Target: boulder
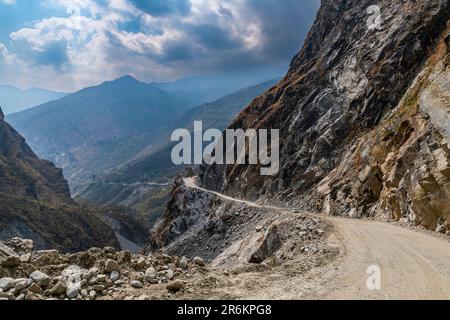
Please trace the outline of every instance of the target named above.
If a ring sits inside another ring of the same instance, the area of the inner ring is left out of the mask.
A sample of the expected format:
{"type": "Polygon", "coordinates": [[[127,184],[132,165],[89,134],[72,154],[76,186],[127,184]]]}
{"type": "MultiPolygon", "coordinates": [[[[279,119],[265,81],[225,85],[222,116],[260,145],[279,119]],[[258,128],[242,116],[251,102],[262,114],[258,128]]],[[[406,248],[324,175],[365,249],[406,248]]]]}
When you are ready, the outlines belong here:
{"type": "Polygon", "coordinates": [[[136,263],[136,267],[139,269],[141,269],[145,267],[146,259],[143,257],[139,257],[138,261],[136,263]]]}
{"type": "Polygon", "coordinates": [[[0,300],[14,300],[14,295],[12,293],[8,292],[0,292],[0,300]]]}
{"type": "Polygon", "coordinates": [[[188,266],[188,259],[186,257],[182,257],[180,261],[178,262],[178,266],[181,268],[186,269],[188,266]]]}
{"type": "Polygon", "coordinates": [[[43,291],[41,287],[37,284],[36,283],[32,283],[28,288],[27,290],[30,292],[37,294],[41,294],[43,291]]]}
{"type": "Polygon", "coordinates": [[[200,266],[205,266],[205,263],[204,259],[203,259],[200,257],[195,257],[193,260],[194,263],[200,266]]]}
{"type": "Polygon", "coordinates": [[[106,282],[106,281],[108,277],[106,275],[102,274],[101,274],[97,276],[96,281],[98,283],[102,283],[106,282]]]}
{"type": "Polygon", "coordinates": [[[172,293],[176,293],[183,289],[185,285],[183,281],[177,280],[178,281],[174,281],[168,284],[166,287],[167,290],[172,293]]]}
{"type": "Polygon", "coordinates": [[[26,296],[24,293],[22,294],[21,294],[14,300],[18,301],[22,301],[25,300],[26,296]]]}
{"type": "Polygon", "coordinates": [[[66,292],[66,296],[70,299],[74,299],[78,297],[79,293],[78,288],[74,286],[67,288],[66,292]]]}
{"type": "Polygon", "coordinates": [[[89,269],[87,273],[86,274],[85,278],[88,279],[93,278],[91,277],[96,277],[100,272],[100,270],[98,268],[94,267],[90,269],[89,269]]]}
{"type": "Polygon", "coordinates": [[[60,281],[51,289],[50,288],[49,294],[53,296],[59,296],[65,293],[67,289],[67,285],[64,282],[60,281]]]}
{"type": "Polygon", "coordinates": [[[138,289],[142,288],[144,287],[143,283],[137,280],[134,280],[130,282],[131,287],[138,289]]]}
{"type": "Polygon", "coordinates": [[[105,264],[105,271],[106,273],[110,273],[114,271],[120,272],[120,265],[115,261],[111,259],[108,259],[105,264]]]}
{"type": "Polygon", "coordinates": [[[166,277],[168,280],[172,280],[174,277],[174,273],[173,271],[169,269],[169,271],[168,269],[166,273],[166,277]]]}
{"type": "Polygon", "coordinates": [[[0,290],[3,290],[1,291],[6,292],[7,291],[15,286],[15,280],[12,278],[7,277],[5,278],[1,278],[0,281],[0,290]]]}
{"type": "Polygon", "coordinates": [[[103,285],[94,285],[92,288],[93,290],[97,292],[101,292],[107,288],[103,285]]]}
{"type": "Polygon", "coordinates": [[[157,276],[157,272],[155,268],[151,267],[147,269],[145,273],[145,279],[150,282],[156,278],[157,276]]]}
{"type": "Polygon", "coordinates": [[[32,252],[34,248],[34,244],[33,240],[17,238],[18,237],[5,241],[5,244],[14,250],[19,255],[32,252]]]}
{"type": "Polygon", "coordinates": [[[36,263],[40,265],[55,265],[60,264],[60,255],[58,250],[42,250],[36,252],[36,263]]]}
{"type": "Polygon", "coordinates": [[[45,287],[49,285],[50,281],[50,277],[47,275],[39,271],[34,271],[30,276],[31,279],[37,284],[45,287]]]}
{"type": "Polygon", "coordinates": [[[279,234],[277,225],[273,224],[265,233],[254,246],[253,251],[248,262],[253,263],[261,263],[268,258],[272,256],[281,248],[282,244],[281,238],[279,234]]]}
{"type": "Polygon", "coordinates": [[[15,254],[19,255],[32,252],[34,247],[34,243],[33,240],[30,240],[18,238],[14,238],[4,241],[4,245],[5,245],[12,249],[15,253],[15,254]]]}
{"type": "Polygon", "coordinates": [[[31,253],[24,253],[26,254],[22,254],[20,257],[20,261],[23,263],[29,263],[31,259],[32,255],[31,253]]]}
{"type": "Polygon", "coordinates": [[[17,279],[14,288],[17,291],[15,292],[19,292],[28,287],[28,284],[27,279],[17,279]]]}
{"type": "Polygon", "coordinates": [[[116,271],[112,271],[110,275],[110,280],[113,282],[115,282],[119,280],[120,278],[120,273],[116,271]]]}
{"type": "Polygon", "coordinates": [[[80,293],[83,298],[87,298],[89,295],[88,291],[84,289],[80,291],[82,292],[80,293]]]}

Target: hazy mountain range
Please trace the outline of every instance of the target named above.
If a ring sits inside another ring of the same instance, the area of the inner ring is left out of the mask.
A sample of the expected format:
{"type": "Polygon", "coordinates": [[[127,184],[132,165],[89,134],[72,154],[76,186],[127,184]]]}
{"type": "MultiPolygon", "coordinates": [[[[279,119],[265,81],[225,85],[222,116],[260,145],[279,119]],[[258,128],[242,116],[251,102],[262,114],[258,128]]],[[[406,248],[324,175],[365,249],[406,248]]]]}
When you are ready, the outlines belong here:
{"type": "Polygon", "coordinates": [[[154,130],[184,111],[185,105],[182,101],[153,86],[140,82],[133,78],[128,76],[71,94],[59,100],[50,102],[20,113],[14,114],[9,117],[9,121],[24,135],[28,142],[38,155],[53,162],[59,167],[63,168],[66,176],[71,183],[77,183],[84,182],[91,174],[110,169],[130,159],[146,147],[151,147],[156,138],[154,130]]]}
{"type": "Polygon", "coordinates": [[[56,92],[38,88],[22,89],[13,86],[7,85],[0,85],[0,105],[2,109],[5,114],[9,114],[22,111],[41,104],[64,97],[68,93],[56,92]]]}
{"type": "Polygon", "coordinates": [[[267,70],[250,73],[238,73],[223,75],[196,77],[185,78],[173,82],[157,83],[150,83],[153,85],[169,93],[174,94],[183,99],[190,105],[197,106],[207,102],[211,102],[233,93],[241,89],[255,85],[273,79],[281,77],[287,70],[287,66],[280,68],[268,68],[267,70]]]}
{"type": "MultiPolygon", "coordinates": [[[[181,119],[198,120],[206,118],[213,122],[215,118],[223,128],[253,97],[264,91],[252,89],[236,94],[245,98],[232,104],[232,108],[226,103],[227,108],[220,107],[220,99],[211,105],[205,104],[195,108],[195,103],[207,101],[219,95],[221,90],[225,94],[229,91],[256,80],[254,76],[240,75],[234,83],[229,76],[189,78],[170,83],[159,83],[149,84],[141,82],[130,76],[126,76],[113,81],[109,81],[68,95],[58,100],[48,102],[28,110],[7,116],[10,123],[25,137],[32,148],[40,157],[50,160],[63,170],[72,187],[85,184],[94,178],[129,162],[147,155],[153,155],[167,144],[169,131],[180,127],[192,125],[181,119]],[[215,110],[208,115],[208,109],[215,110]],[[218,109],[213,107],[219,103],[218,109]]],[[[262,78],[269,76],[265,73],[262,78]]]]}

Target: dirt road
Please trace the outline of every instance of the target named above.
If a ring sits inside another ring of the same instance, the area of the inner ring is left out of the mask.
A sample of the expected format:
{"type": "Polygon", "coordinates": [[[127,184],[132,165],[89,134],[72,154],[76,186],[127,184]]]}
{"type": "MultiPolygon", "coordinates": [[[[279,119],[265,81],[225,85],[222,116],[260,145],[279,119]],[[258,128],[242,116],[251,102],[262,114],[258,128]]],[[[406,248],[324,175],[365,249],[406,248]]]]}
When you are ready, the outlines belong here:
{"type": "MultiPolygon", "coordinates": [[[[386,223],[368,221],[326,217],[335,227],[335,232],[330,238],[330,242],[340,247],[343,253],[339,260],[331,264],[329,268],[308,276],[311,289],[307,294],[303,292],[297,296],[292,291],[290,298],[352,299],[450,299],[450,242],[424,233],[413,231],[386,223]]],[[[214,194],[227,200],[246,204],[252,206],[286,211],[286,209],[261,205],[254,203],[231,198],[227,196],[198,187],[193,178],[186,178],[185,182],[186,186],[214,194]]]]}

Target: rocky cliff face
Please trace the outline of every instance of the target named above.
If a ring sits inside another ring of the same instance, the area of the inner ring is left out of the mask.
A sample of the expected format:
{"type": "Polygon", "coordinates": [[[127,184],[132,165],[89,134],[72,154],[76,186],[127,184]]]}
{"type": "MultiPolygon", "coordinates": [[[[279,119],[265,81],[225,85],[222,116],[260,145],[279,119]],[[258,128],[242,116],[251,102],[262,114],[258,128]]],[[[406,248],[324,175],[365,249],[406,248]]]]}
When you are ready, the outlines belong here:
{"type": "Polygon", "coordinates": [[[68,185],[60,169],[56,168],[51,162],[39,159],[33,152],[22,137],[4,120],[3,114],[0,110],[0,239],[4,239],[18,236],[34,239],[37,248],[55,248],[65,251],[76,251],[98,245],[109,245],[118,246],[113,230],[91,213],[89,208],[81,208],[72,201],[68,185]]]}
{"type": "Polygon", "coordinates": [[[24,138],[17,133],[9,124],[4,121],[3,115],[0,119],[0,193],[10,193],[16,196],[25,196],[36,200],[53,201],[63,203],[70,203],[71,201],[69,188],[64,178],[61,170],[57,168],[49,161],[41,160],[37,157],[26,143],[24,138]]]}
{"type": "Polygon", "coordinates": [[[370,31],[367,24],[371,17],[366,12],[373,2],[360,1],[323,1],[315,23],[301,51],[293,60],[289,72],[279,85],[257,99],[231,124],[230,128],[272,128],[281,130],[281,169],[278,175],[271,177],[261,177],[257,166],[204,166],[201,177],[205,186],[234,195],[253,199],[268,198],[303,204],[310,209],[325,211],[330,214],[340,214],[356,216],[383,216],[396,219],[404,218],[434,229],[448,228],[448,169],[448,51],[444,40],[448,34],[449,0],[421,1],[377,1],[381,11],[381,27],[370,31]]]}
{"type": "Polygon", "coordinates": [[[450,49],[446,44],[448,38],[442,39],[437,48],[404,96],[399,104],[379,125],[359,138],[343,156],[343,161],[321,182],[313,193],[318,208],[330,214],[339,214],[359,217],[364,216],[371,216],[410,222],[443,233],[450,233],[450,209],[448,205],[450,193],[450,156],[448,131],[450,110],[450,75],[449,71],[450,49]]]}

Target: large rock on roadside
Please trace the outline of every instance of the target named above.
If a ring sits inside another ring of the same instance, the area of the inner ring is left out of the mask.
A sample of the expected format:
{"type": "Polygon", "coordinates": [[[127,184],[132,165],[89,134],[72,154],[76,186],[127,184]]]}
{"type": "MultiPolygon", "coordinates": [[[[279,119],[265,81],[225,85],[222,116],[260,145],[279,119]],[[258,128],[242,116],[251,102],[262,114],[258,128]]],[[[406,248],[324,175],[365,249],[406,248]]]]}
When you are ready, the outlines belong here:
{"type": "Polygon", "coordinates": [[[43,290],[38,284],[34,283],[32,283],[28,288],[27,290],[30,292],[37,294],[40,294],[44,291],[43,290]]]}
{"type": "Polygon", "coordinates": [[[28,283],[27,279],[16,279],[14,289],[17,291],[15,292],[19,292],[28,287],[28,283]]]}
{"type": "Polygon", "coordinates": [[[178,262],[178,266],[183,269],[186,269],[188,266],[188,259],[186,257],[182,257],[180,261],[178,262]]]}
{"type": "Polygon", "coordinates": [[[174,281],[168,284],[166,287],[167,290],[172,293],[176,293],[183,289],[185,285],[183,281],[179,280],[175,281],[174,281]]]}
{"type": "Polygon", "coordinates": [[[43,273],[39,271],[34,271],[30,276],[30,277],[33,281],[34,282],[40,286],[47,287],[50,283],[50,277],[44,273],[43,273]]]}
{"type": "Polygon", "coordinates": [[[25,253],[27,254],[22,254],[20,257],[20,261],[23,263],[29,263],[31,261],[32,255],[31,253],[25,253]]]}
{"type": "Polygon", "coordinates": [[[105,271],[106,273],[110,273],[114,271],[118,272],[122,271],[121,270],[119,263],[111,259],[108,259],[105,264],[105,271]]]}
{"type": "Polygon", "coordinates": [[[119,272],[117,271],[112,271],[110,275],[110,280],[113,282],[115,282],[119,280],[121,276],[119,272]]]}
{"type": "Polygon", "coordinates": [[[50,288],[49,294],[53,296],[59,296],[65,293],[67,289],[67,285],[64,282],[60,281],[51,289],[50,288]]]}
{"type": "Polygon", "coordinates": [[[249,235],[245,238],[234,243],[224,251],[217,257],[216,257],[212,263],[214,266],[220,265],[237,266],[249,263],[261,263],[268,258],[274,255],[281,247],[282,243],[281,236],[279,235],[278,226],[274,224],[268,228],[266,232],[258,232],[249,235]]]}
{"type": "Polygon", "coordinates": [[[204,259],[203,259],[200,257],[195,257],[193,260],[194,263],[200,266],[205,266],[205,263],[204,259]]]}
{"type": "Polygon", "coordinates": [[[15,280],[12,278],[7,277],[5,278],[0,279],[0,290],[4,292],[5,292],[14,287],[15,285],[15,280]]]}
{"type": "Polygon", "coordinates": [[[74,298],[78,297],[79,293],[78,288],[75,286],[69,286],[71,287],[67,288],[66,295],[69,299],[76,299],[74,298]]]}
{"type": "Polygon", "coordinates": [[[130,282],[131,287],[136,288],[134,289],[139,289],[144,287],[143,283],[137,280],[134,280],[130,282]]]}
{"type": "Polygon", "coordinates": [[[272,256],[281,248],[282,244],[281,238],[279,234],[277,225],[273,223],[265,233],[263,237],[259,239],[255,246],[254,251],[251,256],[249,260],[250,263],[261,263],[268,258],[272,256]]]}
{"type": "Polygon", "coordinates": [[[145,273],[145,279],[150,282],[155,279],[157,278],[157,272],[155,268],[151,267],[147,269],[145,273]]]}

